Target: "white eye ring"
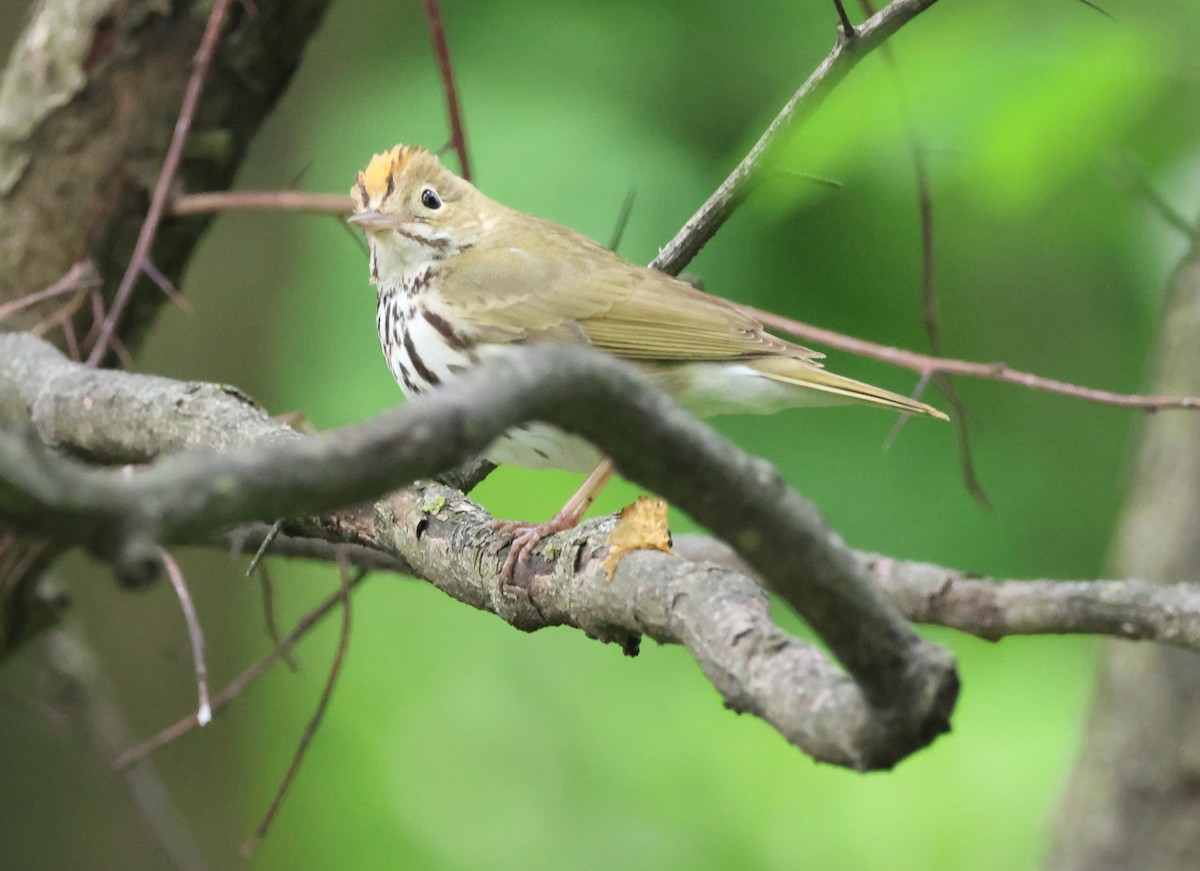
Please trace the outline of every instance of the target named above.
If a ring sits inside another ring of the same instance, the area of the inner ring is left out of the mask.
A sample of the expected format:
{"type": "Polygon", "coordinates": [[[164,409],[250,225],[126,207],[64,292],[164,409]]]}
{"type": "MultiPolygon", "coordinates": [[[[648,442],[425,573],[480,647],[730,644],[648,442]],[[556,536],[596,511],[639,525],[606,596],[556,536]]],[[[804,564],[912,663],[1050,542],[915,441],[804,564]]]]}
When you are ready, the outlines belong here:
{"type": "Polygon", "coordinates": [[[421,204],[425,207],[431,210],[436,210],[440,208],[442,204],[442,200],[432,188],[427,187],[422,190],[420,197],[421,204]]]}

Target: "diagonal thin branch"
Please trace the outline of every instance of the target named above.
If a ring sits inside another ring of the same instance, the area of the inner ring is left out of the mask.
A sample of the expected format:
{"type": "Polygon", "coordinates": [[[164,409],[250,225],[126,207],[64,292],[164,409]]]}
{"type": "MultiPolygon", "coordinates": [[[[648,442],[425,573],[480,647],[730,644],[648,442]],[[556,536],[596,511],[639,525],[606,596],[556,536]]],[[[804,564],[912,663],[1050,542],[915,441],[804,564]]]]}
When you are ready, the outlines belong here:
{"type": "Polygon", "coordinates": [[[366,572],[360,572],[352,582],[345,564],[339,563],[342,622],[338,646],[317,706],[302,734],[293,758],[272,802],[256,830],[239,848],[240,855],[248,858],[254,851],[257,845],[266,835],[286,796],[328,707],[345,659],[351,626],[350,590],[354,584],[364,576],[366,572]]]}
{"type": "MultiPolygon", "coordinates": [[[[927,153],[916,127],[896,57],[891,45],[885,43],[880,48],[880,54],[885,64],[890,68],[898,106],[912,163],[917,191],[919,222],[921,238],[921,281],[922,315],[932,352],[937,357],[945,356],[939,320],[935,275],[935,241],[933,217],[933,199],[928,167],[927,153]]],[[[861,8],[868,16],[876,13],[872,0],[859,0],[861,8]]]]}
{"type": "Polygon", "coordinates": [[[196,720],[199,726],[206,726],[212,720],[212,709],[209,697],[204,637],[187,584],[177,563],[170,553],[165,550],[159,549],[159,556],[182,608],[186,623],[193,656],[198,698],[196,720]]]}
{"type": "Polygon", "coordinates": [[[1188,220],[1175,208],[1149,180],[1144,169],[1132,155],[1127,155],[1114,162],[1114,172],[1118,184],[1142,198],[1162,221],[1183,235],[1184,239],[1194,245],[1200,236],[1200,231],[1195,222],[1188,220]]]}
{"type": "MultiPolygon", "coordinates": [[[[274,597],[274,589],[270,572],[265,564],[260,562],[257,569],[260,585],[261,602],[263,610],[263,617],[267,636],[272,643],[277,646],[281,643],[281,639],[275,614],[274,597]]],[[[290,656],[284,655],[284,662],[293,673],[299,672],[298,666],[290,656]]],[[[269,543],[274,542],[273,538],[268,541],[264,537],[264,542],[269,543]]]]}
{"type": "Polygon", "coordinates": [[[92,366],[98,365],[113,347],[117,327],[130,301],[134,287],[144,271],[170,194],[171,183],[177,173],[187,138],[231,0],[215,0],[199,47],[193,59],[193,66],[172,138],[145,218],[128,265],[115,293],[107,315],[101,323],[87,361],[92,366]]]}
{"type": "Polygon", "coordinates": [[[94,264],[90,261],[81,261],[76,263],[59,279],[44,289],[10,301],[0,305],[0,323],[21,310],[48,300],[75,293],[80,289],[94,286],[99,283],[94,264]]]}
{"type": "MultiPolygon", "coordinates": [[[[345,599],[341,588],[336,593],[325,599],[301,618],[294,629],[270,651],[254,662],[211,699],[214,712],[219,712],[241,696],[245,689],[264,673],[269,666],[279,659],[285,659],[298,641],[345,599]]],[[[196,713],[192,713],[175,722],[148,739],[128,749],[112,762],[113,771],[122,771],[144,758],[155,750],[176,740],[199,726],[196,713]]],[[[356,588],[360,580],[352,580],[351,588],[356,588]]]]}
{"type": "Polygon", "coordinates": [[[678,274],[715,234],[765,174],[773,150],[783,133],[796,123],[810,116],[834,88],[861,60],[912,19],[933,5],[936,0],[894,0],[881,11],[853,30],[853,39],[846,34],[839,38],[833,49],[786,104],[743,160],[655,258],[651,266],[673,275],[678,274]]]}
{"type": "MultiPolygon", "coordinates": [[[[843,38],[853,38],[856,34],[855,28],[849,18],[842,0],[833,0],[839,20],[839,24],[843,38]]],[[[869,10],[867,14],[872,14],[869,10]]]]}
{"type": "Polygon", "coordinates": [[[1012,384],[1035,390],[1102,404],[1147,411],[1200,409],[1200,397],[1127,394],[1078,385],[1015,369],[1002,362],[987,363],[938,357],[869,341],[747,306],[740,306],[743,310],[771,328],[798,338],[911,370],[924,375],[944,374],[971,377],[1012,384]]]}
{"type": "Polygon", "coordinates": [[[631,216],[636,194],[636,189],[631,188],[623,200],[612,234],[606,247],[611,251],[617,252],[622,241],[631,216]]]}
{"type": "MultiPolygon", "coordinates": [[[[897,59],[891,45],[885,43],[880,50],[881,56],[890,69],[916,182],[921,246],[921,282],[922,318],[934,357],[945,357],[940,324],[936,286],[936,268],[932,188],[929,174],[927,153],[913,118],[897,59]]],[[[973,460],[966,408],[948,376],[929,377],[932,373],[923,373],[918,392],[931,381],[944,395],[951,407],[962,476],[965,487],[982,507],[990,508],[991,504],[979,478],[973,460]]],[[[866,14],[873,15],[875,10],[872,0],[860,0],[860,5],[866,14]]],[[[890,441],[906,423],[909,416],[903,415],[889,436],[890,441]]]]}
{"type": "Polygon", "coordinates": [[[455,81],[454,72],[438,0],[423,0],[424,10],[430,26],[431,36],[444,88],[450,127],[450,145],[455,151],[459,160],[460,174],[466,181],[472,181],[472,177],[460,102],[455,81]]]}

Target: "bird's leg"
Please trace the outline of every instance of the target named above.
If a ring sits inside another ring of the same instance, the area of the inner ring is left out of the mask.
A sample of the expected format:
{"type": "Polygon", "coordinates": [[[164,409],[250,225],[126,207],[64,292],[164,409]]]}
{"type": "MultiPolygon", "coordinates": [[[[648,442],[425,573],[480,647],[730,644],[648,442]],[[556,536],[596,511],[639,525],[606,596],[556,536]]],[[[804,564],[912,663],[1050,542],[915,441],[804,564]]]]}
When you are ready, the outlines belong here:
{"type": "Polygon", "coordinates": [[[543,539],[552,534],[572,528],[577,525],[596,498],[615,473],[611,459],[604,458],[591,473],[576,492],[553,518],[540,524],[521,521],[494,521],[493,529],[513,534],[509,553],[501,570],[500,578],[502,589],[508,585],[518,564],[527,561],[532,549],[543,539]]]}

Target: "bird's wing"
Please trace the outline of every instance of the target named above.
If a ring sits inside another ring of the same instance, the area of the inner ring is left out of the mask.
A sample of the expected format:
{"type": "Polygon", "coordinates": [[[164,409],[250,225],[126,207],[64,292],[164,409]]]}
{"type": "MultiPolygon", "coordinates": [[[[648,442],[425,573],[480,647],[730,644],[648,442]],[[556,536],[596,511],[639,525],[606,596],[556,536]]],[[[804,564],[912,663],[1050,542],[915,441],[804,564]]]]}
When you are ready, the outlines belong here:
{"type": "Polygon", "coordinates": [[[467,251],[446,260],[439,296],[453,314],[465,320],[482,341],[514,343],[546,339],[580,341],[626,359],[673,361],[731,359],[778,353],[815,363],[822,355],[767,334],[760,323],[727,301],[711,296],[667,275],[629,263],[585,238],[556,227],[538,237],[543,255],[520,245],[467,251]]]}

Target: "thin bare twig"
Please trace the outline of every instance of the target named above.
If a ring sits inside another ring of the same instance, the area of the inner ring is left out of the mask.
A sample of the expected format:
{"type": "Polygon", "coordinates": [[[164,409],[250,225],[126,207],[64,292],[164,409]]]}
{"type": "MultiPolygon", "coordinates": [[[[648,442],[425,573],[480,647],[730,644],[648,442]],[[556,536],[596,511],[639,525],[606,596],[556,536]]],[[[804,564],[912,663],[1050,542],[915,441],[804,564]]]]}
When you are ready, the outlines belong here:
{"type": "MultiPolygon", "coordinates": [[[[57,327],[61,329],[67,351],[72,360],[80,360],[80,353],[77,338],[74,331],[73,320],[74,316],[90,297],[94,298],[99,296],[100,281],[98,277],[81,279],[73,288],[62,288],[64,292],[69,289],[74,291],[72,296],[42,320],[30,327],[27,331],[36,336],[43,337],[57,327]]],[[[19,304],[45,293],[45,299],[54,298],[49,292],[55,287],[15,302],[19,304]]],[[[68,272],[68,276],[82,265],[95,276],[94,268],[90,262],[85,264],[77,264],[68,272]]]]}
{"type": "Polygon", "coordinates": [[[204,637],[187,584],[177,563],[168,551],[160,548],[159,555],[171,584],[180,602],[187,626],[193,656],[198,697],[198,706],[196,716],[196,723],[202,727],[212,721],[212,710],[208,688],[204,637]]]}
{"type": "Polygon", "coordinates": [[[789,176],[804,180],[818,185],[836,190],[840,190],[845,187],[844,183],[836,179],[805,172],[790,168],[784,167],[778,167],[774,169],[779,175],[789,176]]]}
{"type": "Polygon", "coordinates": [[[250,577],[258,566],[263,557],[274,540],[282,528],[283,523],[283,519],[277,519],[271,526],[251,560],[245,571],[245,576],[250,577]]]}
{"type": "MultiPolygon", "coordinates": [[[[268,637],[277,648],[281,643],[281,639],[276,618],[274,604],[274,587],[266,563],[260,563],[257,570],[259,580],[265,626],[268,637]]],[[[287,667],[294,673],[298,673],[298,666],[290,654],[284,654],[283,659],[287,667]]]]}
{"type": "MultiPolygon", "coordinates": [[[[343,590],[337,591],[302,617],[293,630],[281,643],[252,664],[212,698],[212,710],[218,713],[239,697],[247,687],[263,674],[270,665],[289,654],[295,644],[336,607],[343,599],[343,590]]],[[[111,766],[114,771],[122,771],[161,747],[173,742],[198,726],[196,713],[192,713],[165,728],[150,738],[130,748],[115,760],[111,766]]],[[[360,582],[361,578],[352,579],[352,589],[360,582]]]]}
{"type": "Polygon", "coordinates": [[[1079,2],[1114,22],[1116,22],[1115,16],[1110,13],[1092,0],[1077,0],[1079,2]]]}
{"type": "MultiPolygon", "coordinates": [[[[883,450],[888,450],[892,447],[912,415],[905,413],[901,413],[893,426],[883,441],[883,450]]],[[[916,401],[921,401],[929,384],[930,376],[922,374],[919,378],[916,386],[909,396],[916,401]]]]}
{"type": "Polygon", "coordinates": [[[97,366],[109,351],[118,349],[114,343],[117,327],[130,301],[135,284],[144,272],[169,197],[171,184],[179,168],[185,144],[231,0],[215,0],[200,45],[192,61],[193,69],[188,81],[179,115],[148,210],[128,265],[105,317],[101,323],[87,360],[89,365],[97,366]]]}
{"type": "Polygon", "coordinates": [[[0,305],[0,321],[4,321],[18,311],[58,297],[76,293],[80,288],[91,287],[100,283],[92,261],[81,261],[74,264],[62,277],[46,288],[0,305]]]}
{"type": "MultiPolygon", "coordinates": [[[[412,575],[412,568],[395,556],[367,546],[304,536],[290,536],[285,534],[274,538],[268,556],[286,559],[301,559],[335,563],[340,560],[354,567],[377,571],[384,571],[412,575]]],[[[250,552],[256,541],[260,541],[269,529],[265,524],[249,524],[226,534],[224,541],[230,546],[231,556],[250,552]]]]}
{"type": "MultiPolygon", "coordinates": [[[[880,47],[881,58],[890,67],[898,106],[912,163],[917,190],[922,259],[921,286],[923,320],[934,356],[944,356],[944,352],[939,320],[935,278],[935,242],[933,220],[933,200],[926,153],[914,121],[897,60],[891,45],[886,43],[880,47]]],[[[869,17],[877,13],[871,0],[860,0],[860,6],[869,17]]]]}
{"type": "Polygon", "coordinates": [[[1014,369],[1002,362],[986,363],[938,357],[889,346],[850,336],[748,306],[740,307],[768,327],[798,338],[911,370],[923,375],[943,373],[1008,383],[1036,390],[1102,404],[1146,411],[1200,409],[1200,397],[1126,394],[1082,386],[1014,369]]]}
{"type": "Polygon", "coordinates": [[[607,247],[611,251],[616,252],[620,245],[629,222],[635,200],[636,191],[632,188],[623,200],[613,232],[607,247]]]}
{"type": "Polygon", "coordinates": [[[87,302],[91,288],[84,286],[76,289],[74,295],[44,319],[29,328],[29,332],[39,337],[44,336],[50,332],[56,327],[63,327],[65,336],[67,329],[78,310],[87,302]]]}
{"type": "Polygon", "coordinates": [[[939,388],[950,405],[952,412],[951,416],[955,432],[963,483],[968,492],[982,508],[990,511],[993,507],[991,501],[977,476],[967,425],[968,415],[966,407],[956,391],[950,386],[948,378],[941,372],[934,372],[929,374],[933,383],[939,388]]]}
{"type": "MultiPolygon", "coordinates": [[[[336,654],[316,709],[303,732],[291,763],[270,806],[256,830],[240,847],[239,852],[243,857],[249,857],[266,833],[277,814],[327,709],[347,651],[351,622],[350,591],[353,583],[345,563],[339,563],[341,585],[340,596],[342,604],[342,625],[336,654]]],[[[361,579],[366,571],[360,571],[354,582],[361,579]]]]}
{"type": "Polygon", "coordinates": [[[1200,234],[1200,230],[1195,223],[1184,217],[1161,193],[1148,179],[1144,169],[1133,156],[1127,155],[1114,162],[1114,171],[1119,185],[1144,199],[1164,223],[1179,231],[1188,242],[1194,242],[1200,234]]]}
{"type": "Polygon", "coordinates": [[[147,259],[143,268],[145,275],[167,296],[170,301],[187,314],[194,314],[194,309],[191,304],[174,285],[170,280],[151,260],[147,259]]]}
{"type": "Polygon", "coordinates": [[[0,596],[10,594],[25,576],[29,569],[51,544],[48,539],[31,539],[20,536],[14,528],[0,528],[0,596]]]}
{"type": "Polygon", "coordinates": [[[454,73],[438,0],[423,0],[424,9],[430,26],[432,40],[437,58],[445,94],[450,127],[450,137],[449,146],[454,149],[458,156],[461,176],[468,181],[472,180],[460,102],[456,87],[454,73]]]}
{"type": "MultiPolygon", "coordinates": [[[[932,187],[929,174],[927,154],[913,118],[898,61],[891,45],[886,43],[880,47],[881,56],[890,69],[898,106],[914,172],[917,195],[921,244],[921,292],[923,320],[932,353],[936,357],[944,357],[936,284],[936,266],[932,187]]],[[[965,488],[981,506],[990,508],[991,504],[980,481],[974,464],[965,405],[955,390],[949,377],[940,373],[931,379],[923,375],[917,392],[932,380],[946,398],[952,409],[962,476],[965,488]]],[[[860,6],[868,16],[874,15],[876,10],[871,0],[860,0],[860,6]]],[[[905,415],[900,418],[889,439],[894,437],[905,424],[909,416],[905,415]]]]}
{"type": "Polygon", "coordinates": [[[855,37],[855,30],[853,25],[849,18],[844,6],[842,0],[833,0],[838,15],[841,32],[845,39],[849,39],[855,37]]]}
{"type": "Polygon", "coordinates": [[[170,213],[176,215],[185,215],[229,211],[263,210],[272,211],[300,211],[320,214],[347,215],[352,211],[352,204],[348,195],[327,193],[313,193],[289,190],[273,191],[218,191],[179,195],[170,202],[170,213]]]}
{"type": "Polygon", "coordinates": [[[134,369],[134,363],[132,355],[128,348],[120,338],[115,333],[110,336],[111,349],[117,356],[120,361],[123,368],[130,370],[134,369]]]}
{"type": "Polygon", "coordinates": [[[62,326],[64,341],[66,348],[67,355],[74,361],[79,361],[83,358],[78,340],[71,318],[69,318],[64,321],[62,326]]]}
{"type": "Polygon", "coordinates": [[[937,0],[895,0],[854,30],[852,39],[841,35],[832,50],[783,107],[749,152],[715,191],[658,254],[651,266],[673,275],[678,274],[714,235],[741,203],[764,174],[769,159],[782,135],[795,124],[809,117],[831,91],[863,58],[911,20],[931,6],[937,0]]]}

